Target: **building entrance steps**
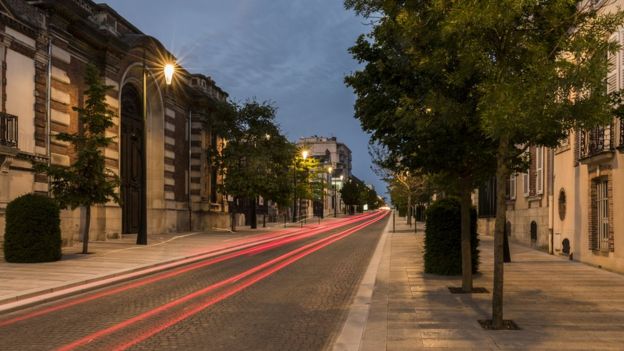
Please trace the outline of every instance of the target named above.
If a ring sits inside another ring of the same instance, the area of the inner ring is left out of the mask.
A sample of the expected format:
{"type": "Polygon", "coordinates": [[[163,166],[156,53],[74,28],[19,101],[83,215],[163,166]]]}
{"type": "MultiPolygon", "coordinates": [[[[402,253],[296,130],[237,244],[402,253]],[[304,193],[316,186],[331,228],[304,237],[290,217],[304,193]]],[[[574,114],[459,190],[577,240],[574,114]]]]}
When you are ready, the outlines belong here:
{"type": "MultiPolygon", "coordinates": [[[[63,249],[63,259],[56,262],[29,264],[6,263],[3,259],[0,263],[0,313],[12,311],[34,305],[144,276],[164,270],[189,264],[210,257],[239,249],[259,240],[269,240],[273,234],[295,232],[300,226],[286,228],[279,226],[260,228],[252,230],[247,227],[239,227],[238,231],[233,233],[226,230],[203,232],[150,235],[148,246],[135,246],[136,236],[129,235],[117,240],[90,242],[89,249],[92,254],[86,255],[79,254],[81,243],[63,249]]],[[[324,224],[336,219],[324,219],[324,224]]],[[[307,226],[317,226],[316,222],[307,226]]]]}
{"type": "MultiPolygon", "coordinates": [[[[334,350],[434,350],[438,349],[459,350],[621,350],[624,342],[624,276],[512,243],[511,247],[513,262],[505,264],[504,317],[517,323],[521,330],[511,331],[489,331],[481,328],[477,320],[491,318],[491,294],[450,294],[448,287],[461,285],[461,277],[447,277],[425,274],[423,270],[423,230],[414,235],[403,219],[397,218],[397,232],[388,231],[379,262],[371,262],[377,278],[369,301],[355,300],[341,334],[334,345],[334,350]],[[364,323],[359,323],[360,330],[354,330],[354,316],[367,315],[364,323]],[[362,312],[362,305],[367,305],[369,310],[362,312]]],[[[480,252],[481,258],[480,273],[474,278],[474,286],[492,289],[493,237],[481,236],[480,252]]]]}

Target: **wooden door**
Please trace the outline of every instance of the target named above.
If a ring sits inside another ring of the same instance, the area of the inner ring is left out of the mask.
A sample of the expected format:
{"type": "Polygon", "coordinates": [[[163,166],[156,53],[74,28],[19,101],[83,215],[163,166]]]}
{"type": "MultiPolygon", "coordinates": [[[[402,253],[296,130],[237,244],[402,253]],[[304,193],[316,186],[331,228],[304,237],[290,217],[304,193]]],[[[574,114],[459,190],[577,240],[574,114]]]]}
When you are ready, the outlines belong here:
{"type": "Polygon", "coordinates": [[[140,223],[141,205],[144,197],[142,191],[141,183],[143,178],[143,137],[144,127],[142,110],[141,95],[134,86],[128,84],[122,88],[121,125],[121,179],[122,185],[121,189],[122,195],[122,234],[134,233],[138,233],[140,223]]]}

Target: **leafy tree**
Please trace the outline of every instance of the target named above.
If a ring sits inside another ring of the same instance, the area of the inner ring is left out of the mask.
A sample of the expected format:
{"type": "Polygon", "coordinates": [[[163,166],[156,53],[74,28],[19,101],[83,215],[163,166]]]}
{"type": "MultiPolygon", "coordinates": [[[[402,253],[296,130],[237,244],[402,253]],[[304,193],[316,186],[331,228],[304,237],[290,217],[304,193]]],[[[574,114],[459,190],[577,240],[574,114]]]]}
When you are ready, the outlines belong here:
{"type": "Polygon", "coordinates": [[[407,221],[411,224],[412,193],[416,188],[408,174],[421,174],[435,180],[439,189],[459,197],[461,206],[463,276],[462,287],[465,292],[472,292],[470,224],[471,194],[474,188],[493,175],[495,163],[495,144],[480,128],[477,106],[479,95],[474,89],[479,80],[479,73],[456,65],[459,46],[455,38],[444,33],[444,14],[439,8],[441,1],[421,1],[413,3],[396,0],[385,1],[367,0],[346,0],[345,5],[368,18],[378,18],[370,34],[360,36],[350,51],[359,62],[367,65],[344,79],[356,92],[355,114],[365,131],[371,133],[372,141],[381,144],[384,151],[377,160],[380,166],[391,171],[395,196],[402,188],[407,194],[407,221]]]}
{"type": "MultiPolygon", "coordinates": [[[[531,1],[519,0],[420,1],[414,4],[399,1],[347,0],[347,4],[364,14],[382,13],[382,25],[389,16],[399,28],[415,28],[414,40],[433,38],[445,44],[418,56],[418,60],[408,60],[407,69],[403,72],[408,78],[428,82],[431,76],[420,76],[420,67],[441,64],[446,67],[433,70],[442,83],[431,88],[434,98],[459,85],[462,89],[456,90],[470,102],[456,112],[470,111],[471,123],[458,124],[463,133],[482,135],[489,152],[476,151],[484,160],[495,160],[497,183],[497,215],[495,227],[494,281],[492,311],[492,328],[503,329],[503,244],[506,209],[505,198],[505,185],[511,169],[518,165],[518,157],[523,151],[518,145],[556,146],[569,129],[591,128],[612,119],[612,97],[607,94],[604,79],[608,71],[607,54],[617,49],[617,45],[607,39],[623,23],[623,13],[617,9],[602,11],[609,1],[598,4],[592,1],[562,0],[531,1]]],[[[413,100],[403,94],[408,89],[397,83],[395,89],[384,90],[367,104],[359,104],[365,111],[380,104],[391,104],[379,110],[390,118],[411,105],[424,107],[424,113],[444,111],[444,106],[429,107],[430,99],[423,93],[413,100]],[[392,108],[398,100],[400,108],[392,108]],[[385,101],[376,101],[383,96],[385,101]]],[[[357,52],[364,61],[373,62],[382,69],[394,64],[405,67],[400,61],[387,62],[377,54],[379,49],[374,46],[369,51],[357,52]]],[[[418,45],[410,45],[405,36],[400,36],[394,48],[420,51],[418,45]]],[[[431,131],[443,138],[451,129],[445,126],[431,131]]],[[[394,133],[395,121],[390,129],[382,129],[377,133],[394,133]]],[[[403,76],[394,74],[390,78],[403,82],[403,76]]],[[[379,35],[394,38],[391,33],[383,31],[379,35]]],[[[452,115],[444,113],[442,120],[447,121],[452,115]]],[[[452,148],[444,151],[450,154],[460,150],[452,148]]],[[[388,145],[390,149],[396,148],[391,139],[388,145]]],[[[457,105],[451,100],[450,109],[457,105]]]]}
{"type": "Polygon", "coordinates": [[[480,78],[473,91],[478,94],[477,109],[481,125],[487,136],[496,143],[497,213],[495,228],[493,305],[492,310],[492,326],[496,329],[503,328],[503,243],[506,218],[505,185],[510,173],[511,162],[518,153],[517,145],[539,145],[555,148],[571,128],[589,128],[609,122],[613,115],[611,97],[607,94],[605,80],[608,69],[607,54],[616,50],[618,45],[607,38],[624,23],[624,14],[618,9],[608,12],[601,12],[608,1],[599,6],[591,1],[562,0],[540,1],[493,0],[489,1],[464,1],[448,4],[444,11],[445,32],[459,42],[456,64],[459,70],[475,70],[480,78]]]}
{"type": "Polygon", "coordinates": [[[41,164],[36,167],[38,171],[47,173],[51,178],[50,188],[51,192],[61,208],[70,208],[85,207],[85,224],[82,235],[83,245],[82,254],[88,254],[88,247],[91,211],[91,206],[112,201],[119,203],[117,189],[120,183],[118,176],[106,167],[103,150],[113,142],[112,138],[106,137],[105,131],[109,128],[114,126],[112,119],[114,113],[106,103],[106,93],[111,87],[104,84],[99,72],[95,66],[89,65],[86,70],[85,81],[87,88],[85,92],[87,99],[84,107],[73,107],[74,111],[78,112],[80,125],[77,133],[61,133],[56,135],[57,139],[71,144],[75,152],[75,160],[69,167],[41,164]]]}
{"type": "Polygon", "coordinates": [[[319,175],[321,171],[318,160],[312,157],[308,157],[304,158],[302,154],[304,150],[300,147],[292,156],[290,177],[293,181],[294,190],[292,196],[294,206],[293,211],[293,222],[297,221],[297,218],[303,215],[300,208],[301,200],[317,200],[322,198],[325,185],[321,181],[319,175]]]}
{"type": "MultiPolygon", "coordinates": [[[[369,193],[370,189],[361,181],[357,179],[351,178],[345,182],[340,190],[342,201],[349,207],[349,211],[352,215],[355,207],[361,208],[368,201],[369,197],[369,193]]],[[[376,198],[376,192],[375,195],[376,198]]]]}
{"type": "Polygon", "coordinates": [[[256,229],[256,205],[259,197],[274,201],[280,205],[286,205],[292,189],[286,181],[295,148],[281,132],[275,121],[276,108],[268,102],[261,103],[251,100],[241,105],[234,103],[223,104],[218,107],[222,120],[218,123],[212,120],[208,121],[211,128],[227,141],[220,152],[214,152],[214,162],[225,171],[223,186],[224,192],[237,198],[249,199],[251,203],[251,227],[256,229]]]}

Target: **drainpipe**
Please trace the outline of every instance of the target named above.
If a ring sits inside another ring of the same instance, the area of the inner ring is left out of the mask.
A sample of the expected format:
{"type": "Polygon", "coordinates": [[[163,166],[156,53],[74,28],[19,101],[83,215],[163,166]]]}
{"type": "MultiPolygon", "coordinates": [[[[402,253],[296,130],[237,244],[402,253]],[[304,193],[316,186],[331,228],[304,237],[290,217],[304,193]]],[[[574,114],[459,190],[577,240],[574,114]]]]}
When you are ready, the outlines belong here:
{"type": "Polygon", "coordinates": [[[193,231],[192,222],[192,207],[191,184],[191,171],[192,157],[191,159],[192,151],[192,109],[189,109],[188,124],[188,129],[187,133],[188,139],[188,164],[187,185],[188,199],[189,221],[189,227],[190,231],[193,231]]]}
{"type": "Polygon", "coordinates": [[[548,201],[549,209],[549,234],[550,238],[549,243],[549,254],[554,255],[554,230],[555,214],[555,210],[554,189],[555,174],[554,163],[554,149],[548,149],[548,154],[549,156],[548,161],[549,175],[548,173],[549,185],[548,183],[549,191],[548,201]]]}
{"type": "MultiPolygon", "coordinates": [[[[48,57],[47,78],[46,85],[47,83],[46,92],[46,143],[47,163],[49,167],[51,164],[51,91],[52,69],[52,39],[50,36],[48,39],[48,57]]],[[[48,197],[50,194],[50,178],[48,175],[48,197]]]]}

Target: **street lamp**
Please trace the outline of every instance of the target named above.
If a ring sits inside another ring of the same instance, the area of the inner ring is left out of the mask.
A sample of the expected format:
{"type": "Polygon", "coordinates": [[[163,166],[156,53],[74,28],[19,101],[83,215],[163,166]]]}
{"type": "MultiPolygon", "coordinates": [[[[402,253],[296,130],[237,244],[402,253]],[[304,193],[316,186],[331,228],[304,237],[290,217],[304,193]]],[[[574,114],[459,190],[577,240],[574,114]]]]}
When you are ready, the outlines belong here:
{"type": "MultiPolygon", "coordinates": [[[[143,112],[143,127],[142,150],[143,154],[142,161],[141,188],[142,194],[140,222],[139,230],[137,234],[136,245],[147,245],[147,79],[146,54],[144,49],[143,54],[142,72],[143,74],[143,112]]],[[[165,63],[163,68],[166,84],[171,85],[175,70],[175,66],[171,63],[165,63]]]]}
{"type": "MultiPolygon", "coordinates": [[[[297,182],[297,159],[295,156],[294,162],[293,173],[294,177],[293,178],[294,182],[293,203],[293,222],[296,222],[298,217],[297,214],[297,182]]],[[[306,150],[302,150],[301,155],[304,160],[306,160],[309,154],[310,153],[306,150]]]]}
{"type": "Polygon", "coordinates": [[[168,86],[172,84],[173,75],[175,71],[175,67],[174,64],[170,63],[166,63],[164,67],[164,74],[166,83],[168,86]]]}

